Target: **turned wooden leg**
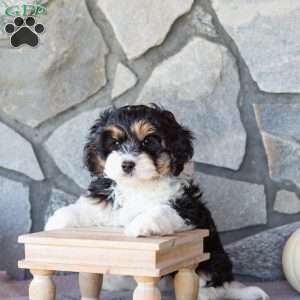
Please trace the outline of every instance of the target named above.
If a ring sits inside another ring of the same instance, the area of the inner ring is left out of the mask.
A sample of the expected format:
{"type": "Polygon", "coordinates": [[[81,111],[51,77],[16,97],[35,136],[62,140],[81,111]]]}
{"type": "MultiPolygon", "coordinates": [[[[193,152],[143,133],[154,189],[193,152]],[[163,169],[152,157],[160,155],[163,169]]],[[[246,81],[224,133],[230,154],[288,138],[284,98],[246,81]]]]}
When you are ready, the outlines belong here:
{"type": "Polygon", "coordinates": [[[136,283],[137,281],[137,286],[133,294],[133,300],[161,300],[161,295],[159,290],[156,286],[156,284],[159,280],[159,278],[157,277],[135,277],[136,283]]]}
{"type": "Polygon", "coordinates": [[[196,266],[192,266],[194,267],[180,269],[176,275],[174,281],[176,300],[197,300],[199,288],[199,278],[195,271],[196,266]]]}
{"type": "Polygon", "coordinates": [[[56,291],[55,286],[52,280],[51,276],[52,276],[54,272],[53,271],[39,270],[31,270],[32,276],[33,274],[33,279],[30,284],[29,289],[29,299],[32,300],[55,300],[56,291]]]}
{"type": "Polygon", "coordinates": [[[102,285],[102,281],[103,277],[102,274],[84,273],[79,273],[79,283],[81,294],[81,299],[84,300],[98,300],[102,285]]]}

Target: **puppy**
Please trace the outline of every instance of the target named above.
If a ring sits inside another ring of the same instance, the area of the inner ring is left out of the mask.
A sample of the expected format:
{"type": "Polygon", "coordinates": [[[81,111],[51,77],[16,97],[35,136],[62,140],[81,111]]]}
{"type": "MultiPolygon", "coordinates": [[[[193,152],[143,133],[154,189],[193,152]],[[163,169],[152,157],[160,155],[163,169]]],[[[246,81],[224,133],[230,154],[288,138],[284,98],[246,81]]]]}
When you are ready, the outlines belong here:
{"type": "Polygon", "coordinates": [[[118,109],[112,108],[101,114],[92,127],[84,150],[85,154],[85,163],[93,178],[86,195],[81,197],[75,204],[59,209],[49,220],[46,226],[46,230],[68,227],[99,226],[115,226],[124,227],[125,234],[132,237],[158,235],[167,235],[196,228],[204,228],[210,230],[210,236],[205,240],[204,251],[211,254],[211,260],[199,264],[197,271],[199,275],[200,286],[207,289],[200,289],[199,298],[204,299],[267,299],[267,295],[260,289],[253,287],[246,288],[233,283],[232,264],[222,245],[214,222],[209,211],[202,201],[202,193],[191,177],[182,175],[184,167],[191,159],[193,155],[192,134],[189,130],[178,123],[172,113],[157,106],[126,106],[118,109]]]}

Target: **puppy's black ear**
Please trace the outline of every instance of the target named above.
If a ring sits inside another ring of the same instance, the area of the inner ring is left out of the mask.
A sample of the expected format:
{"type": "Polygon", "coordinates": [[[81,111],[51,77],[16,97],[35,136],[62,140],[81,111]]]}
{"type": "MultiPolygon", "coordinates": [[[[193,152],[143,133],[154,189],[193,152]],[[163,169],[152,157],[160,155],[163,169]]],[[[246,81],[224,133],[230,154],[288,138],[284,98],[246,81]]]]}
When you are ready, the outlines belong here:
{"type": "Polygon", "coordinates": [[[166,141],[167,139],[167,146],[172,154],[172,171],[175,176],[178,176],[182,172],[185,163],[189,161],[192,157],[194,153],[193,145],[192,140],[193,142],[193,136],[191,131],[178,123],[173,115],[170,111],[164,110],[162,112],[166,128],[167,128],[166,141]]]}
{"type": "Polygon", "coordinates": [[[104,161],[102,159],[97,152],[97,143],[99,143],[100,138],[102,130],[105,126],[110,115],[112,111],[111,109],[106,110],[100,114],[99,118],[95,121],[93,125],[90,129],[86,144],[84,148],[84,163],[87,168],[93,177],[94,176],[99,176],[103,174],[104,161]]]}

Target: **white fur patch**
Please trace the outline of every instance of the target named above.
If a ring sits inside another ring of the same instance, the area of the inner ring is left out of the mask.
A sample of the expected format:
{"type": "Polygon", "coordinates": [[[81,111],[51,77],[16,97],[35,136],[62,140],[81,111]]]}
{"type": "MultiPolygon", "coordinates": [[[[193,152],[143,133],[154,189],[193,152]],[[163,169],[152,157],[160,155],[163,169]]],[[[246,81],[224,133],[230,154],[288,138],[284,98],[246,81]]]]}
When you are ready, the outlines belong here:
{"type": "Polygon", "coordinates": [[[136,180],[130,182],[121,182],[113,190],[115,200],[114,205],[116,214],[114,218],[117,226],[126,226],[136,217],[140,214],[146,213],[158,206],[169,204],[170,199],[176,196],[180,196],[182,193],[182,186],[179,180],[177,180],[167,177],[163,177],[159,179],[150,181],[136,180]]]}
{"type": "Polygon", "coordinates": [[[149,156],[144,153],[137,155],[130,154],[117,151],[113,151],[107,158],[105,165],[104,172],[109,178],[115,180],[118,184],[121,182],[125,182],[129,183],[133,181],[140,180],[149,180],[159,176],[159,175],[153,162],[149,157],[149,156]],[[130,175],[124,173],[122,167],[122,163],[127,160],[135,162],[135,167],[130,175]]]}
{"type": "Polygon", "coordinates": [[[168,205],[160,205],[145,213],[138,215],[130,224],[126,226],[125,231],[125,235],[136,237],[140,236],[163,235],[167,235],[174,234],[175,232],[187,230],[193,227],[186,225],[183,219],[177,214],[176,210],[172,208],[168,205]]]}
{"type": "Polygon", "coordinates": [[[257,287],[247,287],[242,284],[238,282],[234,282],[226,283],[221,287],[205,287],[207,281],[210,280],[208,276],[203,273],[199,275],[199,285],[200,287],[198,296],[198,300],[214,300],[229,299],[233,300],[237,299],[242,300],[268,300],[269,296],[261,289],[257,287]]]}
{"type": "Polygon", "coordinates": [[[82,227],[101,226],[105,226],[108,222],[112,215],[112,207],[100,204],[96,205],[91,203],[88,198],[82,196],[78,199],[76,203],[60,209],[56,211],[52,217],[50,217],[45,227],[45,230],[51,230],[69,227],[82,227]]]}
{"type": "Polygon", "coordinates": [[[74,204],[60,209],[49,219],[45,228],[47,230],[69,227],[110,226],[120,226],[126,228],[126,234],[131,236],[150,235],[156,234],[159,235],[165,235],[180,231],[191,229],[191,226],[187,226],[184,221],[170,205],[170,200],[180,196],[183,192],[183,179],[167,177],[166,176],[153,180],[132,180],[128,183],[127,181],[122,181],[112,190],[115,200],[113,207],[102,204],[94,204],[84,197],[82,197],[74,204]]]}
{"type": "Polygon", "coordinates": [[[246,287],[235,287],[233,282],[227,285],[229,286],[225,286],[225,299],[232,299],[251,300],[258,300],[258,299],[263,300],[267,300],[270,298],[269,297],[263,290],[258,287],[252,287],[254,286],[246,287]]]}

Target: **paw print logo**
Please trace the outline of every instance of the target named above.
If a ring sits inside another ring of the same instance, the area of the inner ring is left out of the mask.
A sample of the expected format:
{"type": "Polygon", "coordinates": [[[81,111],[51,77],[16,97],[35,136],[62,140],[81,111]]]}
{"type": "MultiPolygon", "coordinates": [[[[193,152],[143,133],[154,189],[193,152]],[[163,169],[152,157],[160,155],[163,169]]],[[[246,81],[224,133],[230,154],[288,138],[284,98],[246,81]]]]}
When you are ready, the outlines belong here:
{"type": "Polygon", "coordinates": [[[44,26],[41,24],[36,24],[35,19],[31,16],[26,18],[26,20],[21,17],[17,17],[14,19],[14,23],[10,23],[6,24],[5,29],[6,32],[11,35],[10,42],[11,40],[11,45],[14,47],[18,47],[24,44],[26,44],[32,47],[34,47],[38,45],[39,40],[38,35],[44,32],[44,26]]]}

